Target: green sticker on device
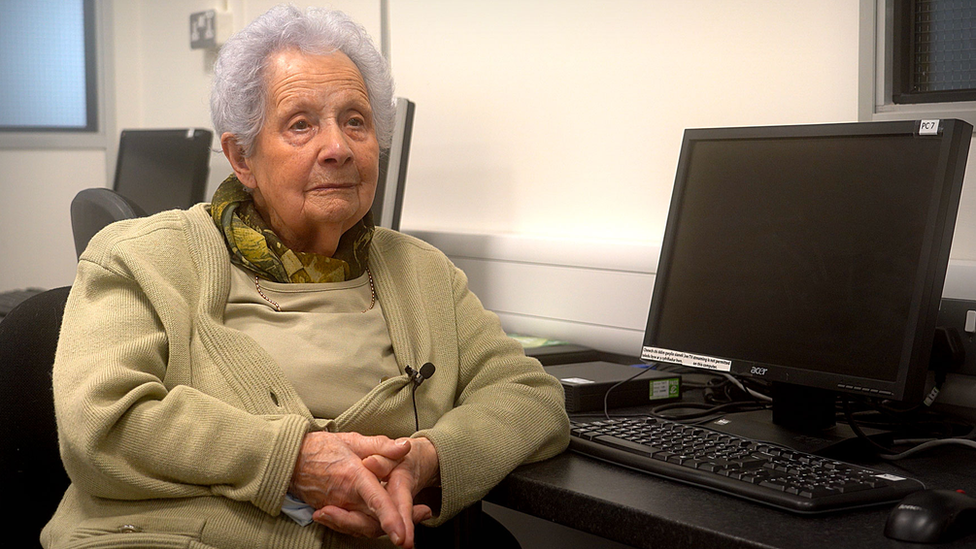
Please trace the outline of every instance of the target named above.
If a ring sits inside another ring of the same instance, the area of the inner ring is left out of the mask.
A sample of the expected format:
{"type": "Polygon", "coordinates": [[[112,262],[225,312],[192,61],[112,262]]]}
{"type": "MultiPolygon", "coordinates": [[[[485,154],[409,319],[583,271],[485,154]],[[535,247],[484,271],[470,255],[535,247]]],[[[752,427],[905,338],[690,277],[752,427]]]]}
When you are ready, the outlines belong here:
{"type": "Polygon", "coordinates": [[[650,382],[650,389],[649,400],[655,400],[678,398],[680,395],[680,377],[652,380],[650,382]]]}

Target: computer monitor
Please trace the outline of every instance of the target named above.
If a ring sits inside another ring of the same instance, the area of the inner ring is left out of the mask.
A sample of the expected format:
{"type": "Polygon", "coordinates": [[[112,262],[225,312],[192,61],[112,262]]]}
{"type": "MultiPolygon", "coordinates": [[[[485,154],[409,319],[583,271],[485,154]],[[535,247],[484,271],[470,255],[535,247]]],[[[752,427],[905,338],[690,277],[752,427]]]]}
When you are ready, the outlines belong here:
{"type": "Polygon", "coordinates": [[[121,132],[114,186],[116,192],[136,203],[149,215],[171,209],[186,209],[205,199],[206,188],[210,162],[212,135],[210,130],[189,128],[185,129],[126,129],[121,132]]]}
{"type": "Polygon", "coordinates": [[[371,208],[375,225],[395,230],[399,230],[403,196],[405,185],[415,106],[414,103],[404,98],[396,98],[396,119],[392,144],[390,150],[381,152],[379,176],[373,203],[371,208]]]}
{"type": "MultiPolygon", "coordinates": [[[[643,361],[679,364],[773,382],[773,423],[807,435],[834,430],[836,396],[842,393],[916,402],[922,397],[973,126],[958,120],[934,120],[685,130],[642,350],[643,361]]],[[[827,437],[846,437],[836,431],[827,437]]]]}

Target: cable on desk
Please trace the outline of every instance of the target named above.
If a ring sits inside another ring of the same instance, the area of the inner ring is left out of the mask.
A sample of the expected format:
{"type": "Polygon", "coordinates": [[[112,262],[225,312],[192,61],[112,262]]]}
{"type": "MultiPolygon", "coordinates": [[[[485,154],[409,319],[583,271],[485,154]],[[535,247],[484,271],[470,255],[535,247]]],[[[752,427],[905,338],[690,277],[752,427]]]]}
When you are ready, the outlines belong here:
{"type": "Polygon", "coordinates": [[[859,406],[859,410],[852,410],[849,402],[844,412],[844,418],[849,421],[853,420],[860,425],[899,432],[903,438],[921,438],[926,439],[967,437],[974,427],[972,422],[922,405],[899,408],[896,404],[887,401],[862,397],[855,400],[859,406]]]}
{"type": "MultiPolygon", "coordinates": [[[[950,436],[943,438],[911,439],[900,439],[894,441],[894,446],[909,444],[916,444],[906,450],[900,452],[880,444],[865,434],[859,425],[860,421],[855,418],[855,412],[851,409],[850,399],[843,399],[844,414],[850,427],[858,437],[874,448],[878,457],[887,461],[897,461],[936,447],[953,445],[976,449],[976,427],[960,422],[955,425],[957,427],[965,425],[971,430],[963,436],[950,436]]],[[[924,416],[939,415],[925,408],[916,408],[912,411],[919,412],[924,416]]],[[[923,423],[916,421],[909,422],[907,421],[901,425],[894,424],[901,427],[911,426],[916,428],[923,423]]],[[[942,423],[948,423],[950,418],[942,416],[942,423]]],[[[891,412],[890,408],[886,411],[891,412]]]]}
{"type": "Polygon", "coordinates": [[[656,362],[646,366],[647,367],[640,368],[638,372],[631,376],[614,384],[605,391],[603,401],[603,410],[605,419],[611,419],[608,410],[608,399],[610,392],[619,386],[634,379],[644,374],[648,371],[656,369],[656,362]]]}
{"type": "Polygon", "coordinates": [[[924,442],[897,454],[878,454],[879,457],[887,461],[895,461],[909,457],[913,455],[936,447],[943,446],[954,445],[967,447],[976,450],[976,441],[970,439],[960,438],[949,438],[945,439],[937,439],[924,442]]]}
{"type": "Polygon", "coordinates": [[[770,388],[766,383],[750,379],[743,379],[730,374],[712,374],[712,379],[704,385],[704,398],[705,402],[716,404],[735,402],[751,402],[760,401],[771,402],[771,397],[767,394],[770,388]]]}
{"type": "MultiPolygon", "coordinates": [[[[720,401],[713,394],[710,399],[706,393],[707,405],[699,405],[692,403],[669,403],[651,409],[651,414],[659,417],[676,421],[685,421],[705,418],[712,419],[717,413],[730,410],[735,412],[756,410],[767,407],[765,403],[771,402],[771,397],[747,386],[740,380],[729,374],[713,374],[713,379],[701,385],[706,390],[721,390],[725,397],[724,402],[720,401]],[[677,408],[699,408],[705,411],[677,416],[661,416],[658,412],[677,408]],[[739,390],[748,398],[744,399],[737,395],[733,395],[727,390],[719,388],[730,384],[739,390]],[[718,384],[713,382],[719,380],[718,384]]],[[[615,388],[636,378],[650,370],[657,370],[658,363],[651,363],[633,375],[610,386],[604,394],[603,405],[603,416],[607,419],[612,419],[609,412],[608,399],[610,394],[615,388]]]]}
{"type": "MultiPolygon", "coordinates": [[[[659,418],[688,423],[707,423],[728,413],[746,412],[768,408],[771,398],[760,391],[768,390],[768,386],[761,382],[740,380],[729,374],[719,373],[704,373],[696,369],[673,365],[653,364],[627,379],[616,384],[608,389],[604,396],[604,418],[610,419],[607,402],[609,393],[618,386],[637,377],[647,371],[652,369],[682,374],[693,373],[697,376],[708,376],[707,382],[694,382],[682,376],[682,385],[685,392],[690,388],[702,389],[704,403],[682,401],[663,404],[651,408],[648,414],[659,418]],[[666,411],[692,409],[696,412],[680,414],[665,414],[666,411]]],[[[628,417],[626,415],[612,417],[628,417]]]]}
{"type": "Polygon", "coordinates": [[[726,378],[738,388],[756,400],[760,400],[768,402],[772,402],[772,397],[761,393],[753,389],[746,387],[743,382],[731,374],[725,373],[719,374],[726,378]]]}
{"type": "Polygon", "coordinates": [[[730,413],[751,411],[769,408],[767,404],[759,402],[729,402],[722,404],[710,404],[690,402],[673,402],[654,407],[647,411],[636,414],[628,414],[610,415],[605,409],[603,414],[598,413],[580,414],[572,414],[573,419],[598,418],[611,419],[644,416],[648,415],[677,422],[695,425],[704,424],[730,413]],[[682,414],[671,414],[663,413],[672,410],[680,410],[687,409],[700,410],[695,412],[682,414]]]}
{"type": "Polygon", "coordinates": [[[752,401],[740,401],[720,404],[711,404],[690,402],[686,403],[673,403],[663,404],[652,409],[652,414],[674,421],[685,422],[696,419],[707,418],[706,422],[726,413],[733,413],[760,410],[768,408],[768,403],[752,401]],[[682,414],[663,414],[662,412],[676,409],[695,409],[701,411],[682,414]]]}

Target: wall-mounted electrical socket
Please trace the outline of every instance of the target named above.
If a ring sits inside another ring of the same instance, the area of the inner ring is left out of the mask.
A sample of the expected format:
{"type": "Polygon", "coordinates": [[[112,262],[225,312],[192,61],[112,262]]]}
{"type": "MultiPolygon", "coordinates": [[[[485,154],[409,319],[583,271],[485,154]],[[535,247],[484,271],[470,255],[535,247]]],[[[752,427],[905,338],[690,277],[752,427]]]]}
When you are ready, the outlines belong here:
{"type": "Polygon", "coordinates": [[[228,39],[232,33],[232,14],[226,11],[209,10],[190,14],[190,49],[216,49],[228,39]]]}

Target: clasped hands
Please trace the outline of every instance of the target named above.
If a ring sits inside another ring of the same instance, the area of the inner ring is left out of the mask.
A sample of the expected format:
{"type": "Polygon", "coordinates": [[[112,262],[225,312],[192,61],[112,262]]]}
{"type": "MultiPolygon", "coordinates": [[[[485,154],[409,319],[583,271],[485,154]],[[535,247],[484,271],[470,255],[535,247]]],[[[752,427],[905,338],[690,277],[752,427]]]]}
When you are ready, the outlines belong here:
{"type": "Polygon", "coordinates": [[[388,535],[393,543],[406,549],[413,548],[414,525],[429,518],[433,512],[428,505],[414,505],[414,497],[422,489],[437,483],[439,472],[436,449],[427,438],[403,438],[394,440],[384,436],[365,436],[355,433],[312,432],[305,435],[291,481],[290,492],[315,509],[313,520],[341,533],[364,537],[388,535]]]}

